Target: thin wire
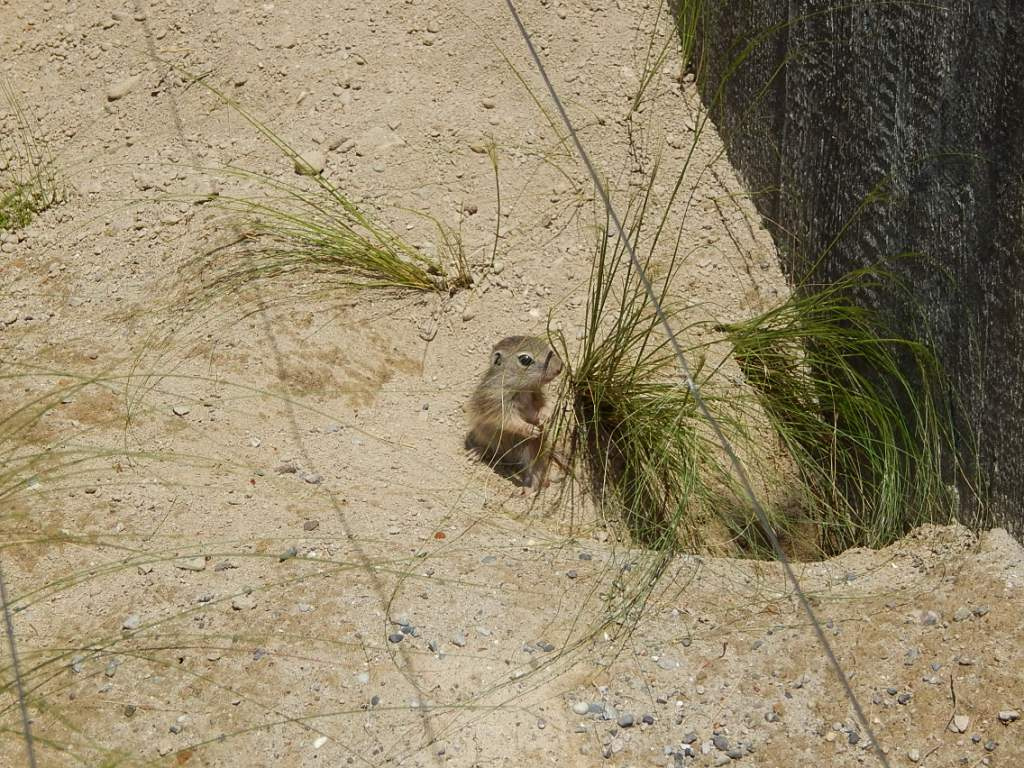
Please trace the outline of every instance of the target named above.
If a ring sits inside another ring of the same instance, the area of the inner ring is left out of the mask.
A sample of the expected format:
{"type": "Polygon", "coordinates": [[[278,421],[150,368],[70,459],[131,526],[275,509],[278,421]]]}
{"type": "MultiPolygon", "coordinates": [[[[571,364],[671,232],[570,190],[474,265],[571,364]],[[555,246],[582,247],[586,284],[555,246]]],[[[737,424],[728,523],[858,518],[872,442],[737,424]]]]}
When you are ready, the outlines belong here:
{"type": "Polygon", "coordinates": [[[608,193],[582,144],[562,102],[559,98],[527,31],[512,1],[505,0],[510,12],[581,159],[587,170],[615,227],[616,234],[628,252],[634,268],[639,276],[683,372],[686,384],[702,417],[708,422],[729,459],[742,487],[791,583],[836,676],[839,680],[862,728],[869,738],[880,763],[886,768],[890,765],[841,666],[809,601],[800,584],[789,560],[782,548],[765,511],[757,497],[746,471],[718,421],[709,410],[692,375],[678,340],[658,299],[653,287],[613,206],[608,193]]]}
{"type": "Polygon", "coordinates": [[[2,562],[0,562],[0,601],[2,605],[7,639],[11,654],[14,679],[23,727],[23,732],[29,768],[36,768],[37,764],[33,739],[31,731],[31,722],[29,718],[24,687],[21,674],[14,631],[13,620],[10,610],[6,586],[2,568],[2,562]]]}

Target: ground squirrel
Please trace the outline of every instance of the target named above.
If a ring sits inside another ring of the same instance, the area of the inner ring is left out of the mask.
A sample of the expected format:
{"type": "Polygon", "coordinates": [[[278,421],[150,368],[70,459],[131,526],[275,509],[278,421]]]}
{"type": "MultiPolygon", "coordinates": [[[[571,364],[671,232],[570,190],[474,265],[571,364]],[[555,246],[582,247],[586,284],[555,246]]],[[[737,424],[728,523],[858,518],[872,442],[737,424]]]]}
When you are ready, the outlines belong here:
{"type": "Polygon", "coordinates": [[[544,484],[551,456],[544,442],[543,423],[547,416],[544,387],[561,373],[564,363],[544,338],[530,336],[510,336],[499,341],[492,349],[489,366],[473,394],[467,409],[470,427],[466,440],[467,447],[477,450],[483,459],[496,468],[519,480],[522,486],[537,490],[544,484]]]}

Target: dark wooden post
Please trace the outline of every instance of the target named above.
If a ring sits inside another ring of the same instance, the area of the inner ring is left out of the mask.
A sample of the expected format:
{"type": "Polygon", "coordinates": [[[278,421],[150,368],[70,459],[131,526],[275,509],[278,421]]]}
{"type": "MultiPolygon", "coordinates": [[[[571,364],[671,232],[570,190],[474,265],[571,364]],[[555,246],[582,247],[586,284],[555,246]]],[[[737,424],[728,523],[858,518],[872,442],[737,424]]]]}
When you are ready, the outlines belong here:
{"type": "MultiPolygon", "coordinates": [[[[731,160],[745,178],[777,240],[790,275],[829,281],[856,268],[877,266],[893,272],[914,290],[912,301],[895,289],[857,297],[881,312],[900,334],[930,340],[952,382],[962,453],[978,457],[971,482],[979,484],[993,520],[1024,537],[1024,3],[1019,0],[941,0],[937,3],[825,2],[818,0],[705,0],[696,58],[703,63],[697,81],[725,140],[731,160]]],[[[963,518],[973,520],[978,512],[964,483],[961,494],[963,518]]]]}

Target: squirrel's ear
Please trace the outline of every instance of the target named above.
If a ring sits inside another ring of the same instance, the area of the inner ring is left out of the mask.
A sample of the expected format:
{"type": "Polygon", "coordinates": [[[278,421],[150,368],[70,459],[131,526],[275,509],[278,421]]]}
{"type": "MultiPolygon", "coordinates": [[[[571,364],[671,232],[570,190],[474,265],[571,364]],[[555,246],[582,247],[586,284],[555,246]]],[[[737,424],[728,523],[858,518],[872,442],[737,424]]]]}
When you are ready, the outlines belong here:
{"type": "Polygon", "coordinates": [[[502,352],[496,350],[493,354],[493,365],[500,365],[502,360],[502,352]]]}

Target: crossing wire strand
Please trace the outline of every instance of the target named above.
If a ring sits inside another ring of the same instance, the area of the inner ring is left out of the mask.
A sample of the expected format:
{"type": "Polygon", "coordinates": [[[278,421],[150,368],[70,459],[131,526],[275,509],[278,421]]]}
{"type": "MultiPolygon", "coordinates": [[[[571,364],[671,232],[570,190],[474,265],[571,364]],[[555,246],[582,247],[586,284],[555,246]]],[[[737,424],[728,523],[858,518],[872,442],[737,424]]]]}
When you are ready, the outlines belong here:
{"type": "Polygon", "coordinates": [[[861,727],[868,737],[880,764],[885,768],[892,768],[839,661],[780,543],[743,465],[720,425],[707,406],[693,377],[678,340],[658,299],[655,291],[612,204],[610,197],[581,141],[569,116],[550,79],[530,36],[512,0],[506,0],[506,4],[578,154],[588,173],[614,226],[615,233],[627,251],[633,266],[640,279],[682,371],[684,380],[703,419],[708,423],[729,459],[743,490],[770,542],[772,547],[797,595],[799,603],[810,622],[832,670],[839,681],[861,727]]]}
{"type": "Polygon", "coordinates": [[[0,564],[0,602],[2,606],[7,641],[11,655],[13,677],[22,723],[27,762],[30,768],[36,768],[37,764],[30,719],[27,707],[26,695],[20,668],[13,621],[9,603],[7,590],[1,561],[0,564]]]}

